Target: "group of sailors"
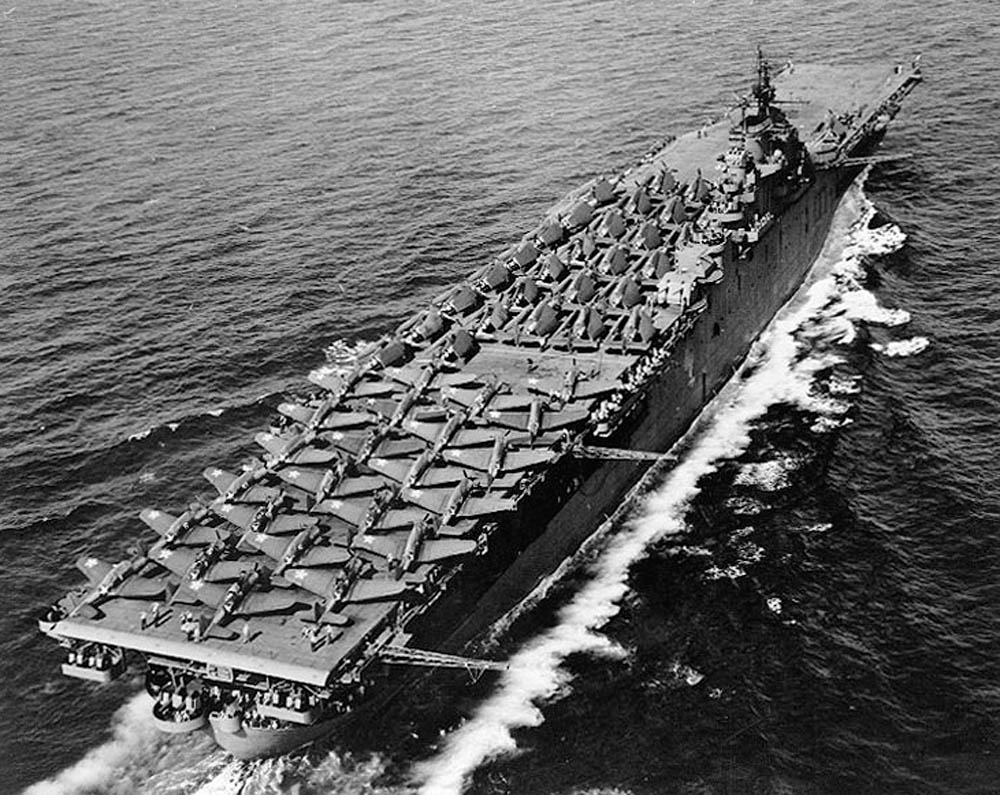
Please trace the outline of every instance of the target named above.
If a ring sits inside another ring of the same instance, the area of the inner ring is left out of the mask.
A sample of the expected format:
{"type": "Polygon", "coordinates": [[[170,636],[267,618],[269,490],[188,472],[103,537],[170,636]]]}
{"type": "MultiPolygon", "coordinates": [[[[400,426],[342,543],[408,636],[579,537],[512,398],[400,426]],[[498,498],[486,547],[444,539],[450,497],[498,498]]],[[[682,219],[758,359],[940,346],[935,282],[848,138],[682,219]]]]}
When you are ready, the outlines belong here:
{"type": "Polygon", "coordinates": [[[639,394],[643,385],[670,359],[676,342],[683,336],[692,320],[688,320],[676,325],[672,328],[670,337],[661,345],[641,356],[622,376],[622,388],[617,390],[600,402],[593,412],[597,434],[601,436],[609,435],[613,430],[609,423],[611,419],[617,416],[631,395],[639,394]]]}
{"type": "Polygon", "coordinates": [[[359,693],[356,688],[341,694],[338,698],[325,697],[305,687],[294,684],[282,688],[276,687],[262,691],[217,685],[213,684],[204,690],[204,706],[211,716],[235,719],[252,728],[278,728],[282,723],[281,719],[259,708],[272,708],[299,713],[304,716],[318,716],[346,712],[359,693]]]}
{"type": "Polygon", "coordinates": [[[287,691],[274,689],[264,692],[257,701],[264,706],[271,706],[281,709],[285,709],[297,712],[308,712],[315,707],[319,706],[319,699],[312,694],[304,691],[296,686],[287,691]]]}
{"type": "Polygon", "coordinates": [[[183,684],[175,689],[165,687],[159,691],[153,709],[154,716],[161,720],[183,723],[202,717],[204,713],[204,705],[201,693],[198,688],[183,684]]]}
{"type": "Polygon", "coordinates": [[[100,644],[87,644],[80,647],[72,647],[67,651],[66,663],[72,666],[82,668],[88,668],[100,671],[109,671],[121,666],[124,661],[124,655],[121,649],[107,647],[100,644]]]}

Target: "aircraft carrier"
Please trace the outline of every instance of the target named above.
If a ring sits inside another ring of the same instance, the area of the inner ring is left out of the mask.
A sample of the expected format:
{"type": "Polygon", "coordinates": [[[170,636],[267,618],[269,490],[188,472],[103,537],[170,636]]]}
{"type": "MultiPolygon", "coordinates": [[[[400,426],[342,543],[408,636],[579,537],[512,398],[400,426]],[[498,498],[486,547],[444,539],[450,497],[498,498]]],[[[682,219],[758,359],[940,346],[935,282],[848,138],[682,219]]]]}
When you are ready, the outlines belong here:
{"type": "Polygon", "coordinates": [[[597,177],[558,203],[532,232],[342,367],[316,373],[310,398],[282,404],[273,427],[255,436],[263,454],[234,472],[214,465],[203,473],[219,495],[172,511],[146,508],[139,517],[156,534],[115,565],[90,556],[76,562],[89,582],[51,607],[39,625],[65,649],[64,674],[105,683],[141,659],[157,725],[166,732],[211,731],[220,745],[242,759],[278,754],[335,730],[392,692],[387,665],[488,665],[459,656],[466,644],[513,607],[589,537],[654,461],[674,444],[746,355],[752,342],[798,287],[823,244],[841,194],[867,163],[904,99],[921,79],[918,63],[895,67],[771,65],[760,55],[751,92],[722,119],[657,147],[625,172],[597,177]]]}

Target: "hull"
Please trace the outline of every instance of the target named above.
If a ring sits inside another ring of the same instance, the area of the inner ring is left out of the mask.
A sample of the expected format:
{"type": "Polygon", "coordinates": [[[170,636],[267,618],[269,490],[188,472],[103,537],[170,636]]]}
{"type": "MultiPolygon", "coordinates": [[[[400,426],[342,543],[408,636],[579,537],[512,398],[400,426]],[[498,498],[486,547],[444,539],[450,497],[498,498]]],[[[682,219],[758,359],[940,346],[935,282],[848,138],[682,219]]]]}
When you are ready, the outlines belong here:
{"type": "Polygon", "coordinates": [[[335,719],[325,720],[309,726],[287,726],[280,728],[256,728],[243,725],[237,727],[227,727],[212,721],[210,732],[218,745],[237,759],[246,760],[275,756],[289,752],[320,738],[328,736],[344,729],[352,720],[348,716],[335,719]]]}

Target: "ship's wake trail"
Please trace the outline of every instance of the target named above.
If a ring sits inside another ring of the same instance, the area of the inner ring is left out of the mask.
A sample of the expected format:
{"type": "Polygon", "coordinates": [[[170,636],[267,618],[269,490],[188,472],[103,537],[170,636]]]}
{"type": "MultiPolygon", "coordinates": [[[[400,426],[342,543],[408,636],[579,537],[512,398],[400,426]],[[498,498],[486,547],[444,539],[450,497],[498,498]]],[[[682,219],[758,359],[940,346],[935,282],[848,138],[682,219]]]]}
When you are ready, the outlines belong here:
{"type": "Polygon", "coordinates": [[[854,339],[854,321],[893,325],[908,321],[906,314],[885,310],[862,285],[864,257],[893,251],[904,239],[896,226],[869,227],[875,210],[864,195],[859,182],[846,195],[837,212],[827,245],[806,285],[772,323],[755,347],[742,370],[705,410],[692,432],[681,443],[682,460],[646,498],[637,515],[618,529],[608,524],[600,531],[608,534],[598,555],[588,566],[586,582],[560,611],[554,626],[527,642],[509,661],[510,665],[492,695],[478,707],[472,717],[447,737],[437,756],[418,764],[412,774],[423,795],[447,795],[461,792],[473,772],[489,759],[517,750],[512,730],[539,725],[544,718],[539,705],[563,692],[569,684],[569,674],[561,665],[571,653],[618,654],[623,652],[598,630],[617,614],[626,591],[629,570],[652,542],[665,536],[684,532],[686,508],[699,491],[699,481],[726,460],[742,453],[749,445],[751,427],[772,405],[789,402],[820,414],[841,409],[827,406],[810,393],[815,374],[842,360],[844,343],[854,339]]]}

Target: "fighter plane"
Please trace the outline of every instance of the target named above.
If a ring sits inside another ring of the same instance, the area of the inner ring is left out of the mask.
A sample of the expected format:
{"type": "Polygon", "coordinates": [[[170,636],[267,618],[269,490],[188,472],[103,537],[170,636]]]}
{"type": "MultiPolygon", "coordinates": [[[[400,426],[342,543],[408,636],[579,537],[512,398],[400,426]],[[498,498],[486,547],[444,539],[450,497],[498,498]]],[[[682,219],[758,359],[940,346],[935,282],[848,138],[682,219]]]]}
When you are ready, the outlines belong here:
{"type": "Polygon", "coordinates": [[[306,427],[307,430],[313,430],[317,431],[361,427],[374,421],[372,415],[366,412],[326,410],[326,401],[318,407],[310,407],[288,402],[283,402],[278,407],[279,413],[306,427]]]}
{"type": "Polygon", "coordinates": [[[163,596],[167,589],[167,582],[161,578],[150,578],[135,576],[150,562],[145,551],[141,549],[129,559],[114,564],[110,564],[94,556],[83,556],[77,560],[76,566],[87,578],[92,588],[71,608],[67,618],[81,613],[96,615],[96,606],[112,598],[143,599],[155,599],[163,596]]]}
{"type": "Polygon", "coordinates": [[[505,412],[489,410],[486,415],[491,422],[506,427],[526,431],[531,439],[536,439],[542,432],[561,429],[584,421],[589,417],[590,411],[584,408],[565,408],[554,410],[545,408],[542,401],[538,397],[531,400],[528,412],[505,412]]]}
{"type": "Polygon", "coordinates": [[[578,369],[574,361],[571,368],[565,371],[561,378],[553,376],[549,377],[530,376],[525,380],[529,390],[556,398],[563,403],[576,399],[592,399],[615,391],[621,388],[621,383],[616,379],[600,379],[584,373],[578,369]]]}
{"type": "Polygon", "coordinates": [[[284,612],[303,602],[302,598],[295,590],[277,591],[265,591],[255,590],[263,581],[263,575],[260,569],[255,567],[244,572],[238,580],[228,587],[199,580],[195,582],[183,581],[175,596],[175,601],[197,601],[216,609],[208,624],[200,629],[199,639],[205,637],[213,627],[224,626],[234,618],[284,612]]]}
{"type": "Polygon", "coordinates": [[[296,568],[286,569],[283,576],[291,582],[323,598],[323,611],[316,611],[324,623],[345,623],[345,618],[337,611],[344,606],[353,603],[377,602],[395,598],[415,585],[413,581],[376,575],[370,576],[374,571],[372,565],[354,557],[345,567],[332,571],[317,569],[296,568]]]}
{"type": "Polygon", "coordinates": [[[411,438],[390,439],[391,428],[385,422],[363,431],[348,432],[340,431],[325,432],[324,437],[340,449],[352,456],[355,462],[364,463],[370,455],[385,457],[416,454],[423,449],[423,444],[411,438]]]}
{"type": "Polygon", "coordinates": [[[439,515],[441,524],[446,525],[454,519],[465,518],[474,518],[512,511],[516,508],[516,503],[513,499],[496,497],[471,497],[470,493],[479,485],[473,479],[467,478],[450,490],[434,489],[409,489],[402,494],[406,500],[439,515]]]}
{"type": "MultiPolygon", "coordinates": [[[[317,567],[342,565],[349,561],[350,553],[345,547],[332,544],[324,544],[320,526],[314,525],[301,532],[289,541],[263,533],[251,532],[244,536],[245,541],[278,562],[273,571],[274,576],[281,575],[289,566],[304,567],[317,567]]],[[[344,543],[349,540],[345,536],[344,543]]]]}
{"type": "Polygon", "coordinates": [[[336,376],[316,371],[309,374],[309,380],[321,387],[328,390],[341,399],[347,397],[349,392],[351,397],[369,397],[390,394],[398,390],[398,385],[380,378],[375,380],[368,380],[361,377],[354,378],[353,374],[346,376],[336,376]]]}
{"type": "Polygon", "coordinates": [[[498,432],[496,428],[462,427],[470,419],[466,411],[456,411],[450,415],[446,421],[420,421],[413,419],[403,422],[403,429],[432,444],[432,452],[437,454],[447,447],[459,447],[489,444],[493,442],[498,432]]]}
{"type": "Polygon", "coordinates": [[[348,499],[329,499],[313,508],[333,515],[363,532],[376,528],[386,530],[406,527],[422,518],[426,512],[412,506],[393,507],[401,494],[398,486],[384,485],[369,497],[348,499]]]}
{"type": "Polygon", "coordinates": [[[453,402],[466,408],[470,417],[479,417],[488,408],[493,411],[509,411],[526,409],[531,405],[532,395],[511,393],[507,392],[508,386],[495,379],[490,379],[484,386],[478,389],[470,389],[450,388],[442,390],[442,396],[453,402]]]}
{"type": "Polygon", "coordinates": [[[180,577],[182,582],[192,583],[201,581],[212,582],[221,582],[237,580],[253,565],[246,560],[225,560],[224,557],[231,548],[230,542],[219,540],[196,553],[187,549],[161,546],[151,554],[151,558],[157,563],[180,577]]]}
{"type": "Polygon", "coordinates": [[[211,543],[229,534],[222,527],[215,527],[199,524],[202,519],[210,513],[208,508],[194,503],[185,513],[178,517],[162,511],[149,508],[142,510],[139,515],[143,522],[160,535],[163,544],[167,546],[183,545],[200,546],[211,543]]]}
{"type": "Polygon", "coordinates": [[[279,514],[280,510],[286,503],[284,494],[279,491],[267,504],[257,508],[245,505],[238,505],[227,503],[213,504],[212,509],[218,515],[240,528],[252,532],[266,532],[273,535],[289,534],[300,531],[316,523],[317,518],[301,514],[279,514]]]}
{"type": "Polygon", "coordinates": [[[387,567],[399,578],[404,573],[410,571],[418,564],[438,562],[445,559],[467,555],[476,551],[478,545],[475,541],[460,539],[433,539],[438,522],[436,517],[428,515],[422,520],[413,524],[409,532],[372,535],[362,534],[355,537],[352,542],[352,548],[374,553],[385,559],[387,567]]]}
{"type": "Polygon", "coordinates": [[[424,364],[414,364],[397,367],[389,367],[384,370],[387,376],[411,387],[421,385],[425,388],[433,386],[439,388],[455,387],[464,386],[481,382],[481,375],[468,371],[461,371],[453,373],[446,373],[442,372],[444,364],[440,359],[433,359],[424,364]]]}
{"type": "Polygon", "coordinates": [[[507,436],[497,435],[491,450],[476,448],[445,449],[442,456],[448,461],[485,472],[491,484],[503,473],[511,473],[534,468],[548,463],[557,457],[557,453],[549,449],[510,450],[507,436]]]}
{"type": "Polygon", "coordinates": [[[370,468],[402,484],[402,488],[406,489],[417,485],[430,486],[453,485],[461,480],[463,475],[460,469],[433,466],[436,457],[432,450],[426,450],[416,458],[370,458],[366,465],[370,468]]]}
{"type": "Polygon", "coordinates": [[[286,464],[299,464],[303,465],[316,464],[326,464],[339,458],[339,453],[333,448],[320,448],[312,446],[317,439],[317,432],[313,430],[307,430],[300,434],[278,435],[266,432],[258,433],[255,437],[255,442],[269,452],[270,458],[269,463],[273,466],[280,466],[286,464]]]}
{"type": "Polygon", "coordinates": [[[247,503],[267,503],[280,494],[280,490],[274,487],[256,485],[256,482],[268,474],[268,470],[262,466],[255,466],[238,475],[216,467],[211,467],[204,470],[203,475],[218,491],[223,502],[230,503],[234,502],[247,503]]]}
{"type": "Polygon", "coordinates": [[[309,374],[309,379],[314,383],[330,392],[328,399],[334,405],[351,389],[362,380],[365,375],[371,368],[371,360],[365,363],[359,362],[348,370],[338,373],[331,373],[320,371],[315,371],[309,374]]]}
{"type": "MultiPolygon", "coordinates": [[[[485,451],[467,448],[453,451],[447,448],[442,457],[458,466],[432,466],[429,462],[435,460],[432,451],[426,451],[415,459],[370,459],[367,466],[401,484],[402,489],[453,486],[469,477],[486,482],[486,476],[479,477],[479,472],[470,473],[462,454],[467,452],[474,463],[478,462],[477,454],[489,457],[489,450],[485,451]]],[[[498,471],[488,482],[498,488],[509,489],[514,487],[523,475],[514,467],[510,472],[498,471]]],[[[483,466],[478,468],[484,471],[488,468],[483,466]]]]}

